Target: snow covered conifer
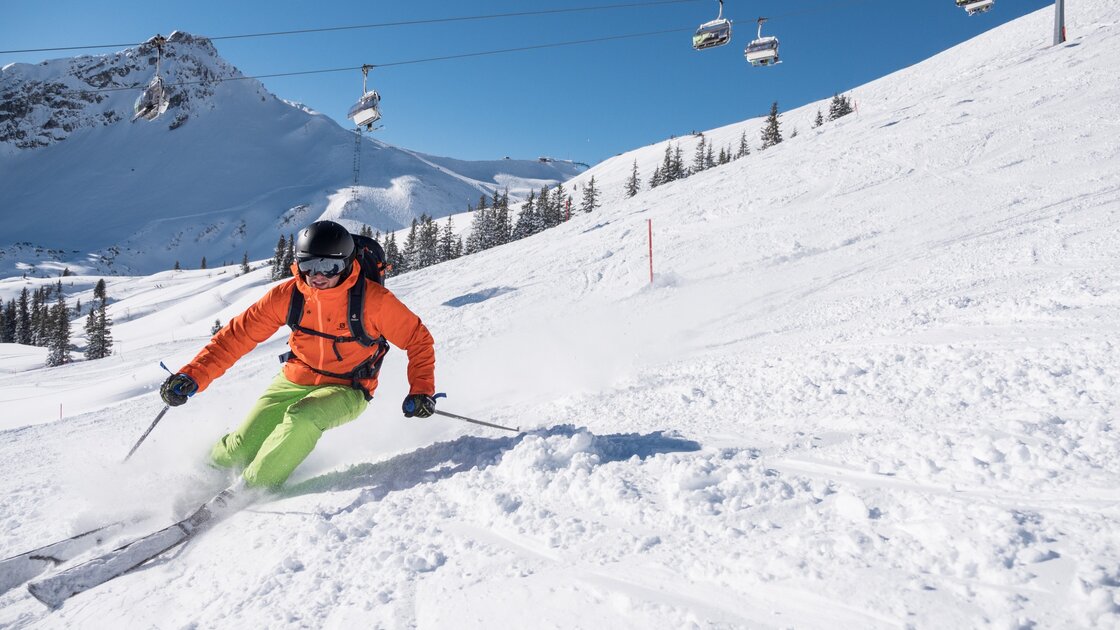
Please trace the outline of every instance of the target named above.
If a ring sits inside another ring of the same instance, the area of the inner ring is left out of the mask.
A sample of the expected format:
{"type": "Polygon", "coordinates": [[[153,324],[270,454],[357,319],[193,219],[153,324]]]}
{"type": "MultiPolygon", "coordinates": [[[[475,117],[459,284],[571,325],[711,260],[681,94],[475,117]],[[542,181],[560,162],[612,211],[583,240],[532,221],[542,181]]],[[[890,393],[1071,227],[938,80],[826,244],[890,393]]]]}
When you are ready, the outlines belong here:
{"type": "Polygon", "coordinates": [[[222,324],[220,319],[215,319],[214,323],[211,328],[211,336],[216,335],[222,328],[222,324]]]}
{"type": "Polygon", "coordinates": [[[205,256],[203,256],[200,262],[200,269],[207,269],[207,261],[205,256]]]}
{"type": "Polygon", "coordinates": [[[99,279],[94,288],[94,298],[100,300],[104,302],[107,298],[107,288],[104,279],[99,279]]]}
{"type": "Polygon", "coordinates": [[[283,263],[286,251],[286,239],[281,235],[274,251],[274,255],[271,261],[271,276],[272,280],[278,280],[284,277],[283,272],[283,263]]]}
{"type": "Polygon", "coordinates": [[[443,228],[440,232],[438,243],[438,258],[439,262],[447,261],[456,258],[455,245],[455,235],[452,224],[452,218],[449,216],[443,228]]]}
{"type": "Polygon", "coordinates": [[[439,229],[432,218],[426,214],[422,214],[418,235],[418,252],[419,266],[424,267],[430,266],[440,262],[439,246],[439,229]]]}
{"type": "Polygon", "coordinates": [[[15,299],[11,298],[4,308],[2,318],[0,321],[0,343],[15,343],[17,338],[17,307],[15,299]]]}
{"type": "Polygon", "coordinates": [[[282,260],[280,272],[282,278],[292,277],[292,273],[291,268],[294,263],[295,258],[294,253],[294,236],[290,233],[287,238],[282,260]]]}
{"type": "Polygon", "coordinates": [[[813,128],[818,128],[823,125],[823,117],[822,113],[820,109],[818,109],[816,115],[815,120],[814,118],[813,128]]]}
{"type": "Polygon", "coordinates": [[[767,116],[766,123],[761,133],[761,149],[764,150],[777,144],[781,143],[783,139],[781,134],[779,116],[778,104],[775,100],[772,105],[769,115],[767,116]]]}
{"type": "Polygon", "coordinates": [[[584,189],[583,192],[581,208],[583,212],[588,213],[592,212],[599,207],[598,198],[598,193],[595,186],[595,178],[593,175],[588,184],[584,189]]]}
{"type": "Polygon", "coordinates": [[[699,172],[705,170],[706,166],[706,140],[703,134],[699,134],[700,140],[695,150],[692,168],[692,172],[699,172]]]}
{"type": "Polygon", "coordinates": [[[631,175],[626,184],[626,193],[627,197],[633,197],[640,191],[640,183],[636,158],[633,162],[631,175]]]}
{"type": "Polygon", "coordinates": [[[410,228],[403,245],[401,253],[403,265],[405,269],[410,271],[419,268],[418,244],[418,222],[416,218],[412,218],[410,228]]]}
{"type": "Polygon", "coordinates": [[[179,261],[177,259],[174,264],[173,270],[177,271],[181,270],[181,266],[179,261]]]}
{"type": "Polygon", "coordinates": [[[533,234],[532,227],[535,220],[533,216],[536,212],[535,205],[535,191],[531,190],[529,199],[525,202],[522,205],[511,234],[511,240],[518,240],[524,238],[533,234]]]}
{"type": "Polygon", "coordinates": [[[750,154],[750,148],[747,140],[746,131],[742,131],[741,135],[737,153],[735,158],[741,158],[746,156],[750,154]]]}
{"type": "Polygon", "coordinates": [[[390,268],[387,276],[396,276],[405,271],[403,263],[403,258],[396,242],[395,233],[389,232],[384,243],[384,248],[386,257],[386,261],[390,268]]]}
{"type": "Polygon", "coordinates": [[[60,282],[56,304],[50,309],[50,332],[47,346],[49,350],[47,360],[47,366],[57,366],[72,362],[70,351],[70,339],[71,333],[70,329],[69,310],[62,291],[60,282]]]}
{"type": "Polygon", "coordinates": [[[48,293],[46,287],[41,287],[32,293],[31,315],[32,345],[43,347],[47,345],[48,339],[48,329],[49,313],[46,304],[48,293]]]}
{"type": "Polygon", "coordinates": [[[562,182],[559,182],[553,190],[553,199],[551,204],[553,208],[553,221],[550,225],[551,228],[567,220],[568,206],[568,196],[566,191],[563,186],[562,182]]]}
{"type": "Polygon", "coordinates": [[[247,252],[243,253],[243,258],[241,262],[241,270],[240,268],[242,274],[246,274],[251,271],[248,258],[247,252]]]}
{"type": "Polygon", "coordinates": [[[853,111],[850,100],[846,96],[836,93],[830,103],[829,114],[829,120],[832,121],[849,114],[853,111]]]}
{"type": "Polygon", "coordinates": [[[32,341],[32,333],[29,300],[29,290],[25,287],[21,292],[17,304],[17,316],[16,343],[27,345],[31,345],[32,341]]]}

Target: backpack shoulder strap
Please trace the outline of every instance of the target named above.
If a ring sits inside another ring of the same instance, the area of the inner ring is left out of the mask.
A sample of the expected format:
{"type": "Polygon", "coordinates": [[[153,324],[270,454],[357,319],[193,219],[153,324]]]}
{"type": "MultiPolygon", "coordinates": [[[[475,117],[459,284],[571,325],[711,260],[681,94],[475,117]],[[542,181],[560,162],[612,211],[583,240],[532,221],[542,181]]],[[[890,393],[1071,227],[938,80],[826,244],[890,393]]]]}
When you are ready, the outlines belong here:
{"type": "Polygon", "coordinates": [[[348,300],[348,320],[351,336],[364,346],[369,347],[379,344],[379,339],[374,339],[366,332],[363,321],[366,284],[369,280],[362,275],[349,291],[348,300]]]}
{"type": "Polygon", "coordinates": [[[292,290],[286,322],[286,325],[293,329],[300,329],[299,325],[302,318],[305,303],[303,294],[298,289],[296,283],[292,283],[292,290]]]}

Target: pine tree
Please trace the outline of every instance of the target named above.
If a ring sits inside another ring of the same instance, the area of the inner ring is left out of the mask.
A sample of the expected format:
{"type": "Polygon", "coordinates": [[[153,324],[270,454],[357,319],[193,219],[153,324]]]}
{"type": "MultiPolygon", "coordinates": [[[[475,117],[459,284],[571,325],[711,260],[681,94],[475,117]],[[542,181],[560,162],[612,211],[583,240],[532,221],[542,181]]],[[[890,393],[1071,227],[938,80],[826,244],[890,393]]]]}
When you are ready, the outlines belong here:
{"type": "Polygon", "coordinates": [[[200,267],[199,268],[204,270],[207,269],[207,263],[206,258],[207,257],[203,256],[200,263],[200,267]]]}
{"type": "Polygon", "coordinates": [[[568,195],[563,186],[562,181],[555,186],[552,194],[553,198],[551,204],[553,211],[553,221],[551,226],[555,226],[569,219],[570,212],[568,195]]]}
{"type": "Polygon", "coordinates": [[[368,225],[364,224],[360,230],[359,235],[361,236],[373,238],[373,229],[368,225]]]}
{"type": "Polygon", "coordinates": [[[633,197],[640,191],[640,183],[637,163],[635,158],[633,162],[631,175],[626,185],[626,193],[627,197],[633,197]]]}
{"type": "Polygon", "coordinates": [[[671,144],[667,144],[665,150],[661,167],[661,174],[660,181],[662,184],[674,181],[674,172],[673,149],[671,144]]]}
{"type": "Polygon", "coordinates": [[[419,269],[417,252],[418,250],[418,223],[416,218],[412,218],[409,231],[405,239],[401,249],[401,253],[403,269],[402,273],[419,269]]]}
{"type": "Polygon", "coordinates": [[[452,221],[452,217],[448,216],[447,221],[440,233],[437,246],[438,254],[438,261],[443,262],[456,259],[455,248],[456,236],[453,229],[452,221]]]}
{"type": "Polygon", "coordinates": [[[17,323],[18,321],[16,300],[12,297],[8,302],[4,308],[2,318],[0,321],[0,343],[16,343],[17,337],[17,323]]]}
{"type": "Polygon", "coordinates": [[[112,321],[107,315],[105,302],[102,302],[98,309],[97,325],[100,338],[100,347],[102,348],[103,356],[106,357],[111,356],[113,343],[110,328],[112,321]]]}
{"type": "Polygon", "coordinates": [[[663,183],[663,177],[660,165],[659,167],[655,167],[653,174],[651,176],[649,184],[651,189],[655,188],[659,186],[663,183]]]}
{"type": "Polygon", "coordinates": [[[91,309],[87,316],[84,328],[87,339],[87,346],[84,354],[87,359],[91,359],[103,358],[100,349],[97,345],[98,336],[97,331],[98,316],[97,309],[91,309]]]}
{"type": "Polygon", "coordinates": [[[48,343],[49,352],[47,359],[47,366],[57,366],[72,362],[70,351],[70,339],[71,333],[70,329],[69,310],[59,283],[57,302],[50,310],[50,331],[48,343]]]}
{"type": "Polygon", "coordinates": [[[220,319],[216,319],[210,330],[212,336],[217,334],[222,328],[222,324],[220,319]]]}
{"type": "Polygon", "coordinates": [[[247,250],[243,255],[243,258],[241,262],[241,273],[246,274],[251,271],[247,254],[247,250]]]}
{"type": "Polygon", "coordinates": [[[283,235],[281,235],[274,251],[274,254],[271,260],[271,280],[279,280],[284,277],[283,268],[283,263],[286,251],[286,241],[283,235]]]}
{"type": "Polygon", "coordinates": [[[173,270],[177,271],[181,271],[181,266],[179,261],[177,259],[174,264],[173,270]]]}
{"type": "Polygon", "coordinates": [[[107,288],[104,279],[100,279],[95,285],[94,292],[94,298],[103,302],[107,300],[107,288]]]}
{"type": "Polygon", "coordinates": [[[706,162],[705,158],[706,154],[706,139],[702,133],[699,134],[700,140],[696,148],[693,161],[692,172],[696,173],[705,170],[706,166],[706,162]]]}
{"type": "Polygon", "coordinates": [[[818,109],[813,123],[813,128],[820,128],[823,124],[823,117],[822,113],[820,109],[818,109]]]}
{"type": "Polygon", "coordinates": [[[672,160],[672,167],[673,181],[682,179],[687,177],[683,161],[683,151],[679,144],[674,148],[672,160]]]}
{"type": "Polygon", "coordinates": [[[281,278],[287,278],[292,277],[292,268],[295,259],[294,250],[294,236],[289,233],[286,243],[284,247],[280,270],[281,278]]]}
{"type": "Polygon", "coordinates": [[[80,317],[82,314],[82,307],[80,298],[76,298],[76,302],[74,310],[74,317],[80,317]]]}
{"type": "Polygon", "coordinates": [[[709,142],[705,155],[705,169],[711,168],[716,165],[715,158],[713,152],[712,144],[709,142]]]}
{"type": "Polygon", "coordinates": [[[387,276],[396,276],[407,270],[404,267],[403,257],[396,242],[395,233],[389,232],[385,240],[384,246],[386,261],[390,268],[387,273],[387,276]]]}
{"type": "Polygon", "coordinates": [[[728,163],[730,160],[730,155],[728,150],[722,147],[718,157],[718,164],[721,165],[728,163]]]}
{"type": "Polygon", "coordinates": [[[744,157],[750,155],[750,148],[747,140],[747,136],[745,130],[741,134],[738,151],[736,155],[736,159],[744,157]]]}
{"type": "Polygon", "coordinates": [[[761,148],[763,150],[781,143],[783,140],[780,129],[778,104],[775,100],[772,105],[769,115],[767,116],[766,123],[761,133],[761,137],[762,141],[761,148]]]}
{"type": "Polygon", "coordinates": [[[47,333],[49,316],[48,309],[45,304],[47,292],[45,287],[41,287],[33,292],[31,310],[32,345],[42,347],[47,345],[48,338],[47,333]]]}
{"type": "Polygon", "coordinates": [[[546,184],[540,191],[538,197],[535,228],[531,233],[537,233],[555,225],[552,221],[554,212],[550,190],[546,184]]]}
{"type": "Polygon", "coordinates": [[[592,212],[599,207],[598,197],[598,193],[595,186],[595,178],[593,175],[584,190],[583,193],[581,208],[583,212],[588,213],[592,212]]]}
{"type": "Polygon", "coordinates": [[[433,219],[425,214],[422,214],[418,235],[418,263],[421,268],[430,266],[440,262],[438,249],[439,245],[439,230],[433,219]]]}
{"type": "Polygon", "coordinates": [[[511,240],[518,240],[524,238],[533,234],[532,228],[535,220],[533,216],[536,212],[535,203],[535,191],[530,191],[530,196],[528,200],[522,204],[521,208],[511,235],[511,240]]]}
{"type": "Polygon", "coordinates": [[[850,100],[846,96],[836,93],[830,103],[829,114],[829,120],[832,121],[849,114],[853,111],[850,100]]]}
{"type": "Polygon", "coordinates": [[[31,345],[33,336],[29,302],[30,298],[28,289],[24,288],[21,292],[17,304],[17,316],[16,343],[27,345],[31,345]]]}

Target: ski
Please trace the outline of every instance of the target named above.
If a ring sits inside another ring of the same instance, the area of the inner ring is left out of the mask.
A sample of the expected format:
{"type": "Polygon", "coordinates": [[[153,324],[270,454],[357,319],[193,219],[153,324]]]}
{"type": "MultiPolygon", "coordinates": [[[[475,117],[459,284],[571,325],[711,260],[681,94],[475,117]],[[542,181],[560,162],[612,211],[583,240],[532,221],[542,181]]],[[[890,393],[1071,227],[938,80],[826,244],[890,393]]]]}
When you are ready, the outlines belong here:
{"type": "Polygon", "coordinates": [[[124,520],[81,533],[59,541],[54,542],[0,561],[0,595],[28,581],[52,567],[64,563],[101,544],[122,530],[128,523],[124,520]]]}
{"type": "Polygon", "coordinates": [[[58,608],[68,599],[127,573],[188,540],[228,511],[236,492],[235,487],[224,490],[199,508],[189,516],[163,529],[140,538],[102,555],[43,579],[29,583],[27,588],[34,597],[51,608],[58,608]]]}

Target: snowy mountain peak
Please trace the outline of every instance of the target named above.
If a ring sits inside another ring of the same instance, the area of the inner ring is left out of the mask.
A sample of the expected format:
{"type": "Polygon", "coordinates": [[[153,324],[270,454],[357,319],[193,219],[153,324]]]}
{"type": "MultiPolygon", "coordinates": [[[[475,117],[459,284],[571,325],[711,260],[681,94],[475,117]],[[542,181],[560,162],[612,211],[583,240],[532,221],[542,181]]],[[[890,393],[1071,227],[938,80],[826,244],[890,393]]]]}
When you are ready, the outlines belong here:
{"type": "MultiPolygon", "coordinates": [[[[187,123],[194,113],[215,108],[215,86],[225,80],[243,78],[242,73],[222,58],[209,39],[176,30],[163,41],[162,54],[156,43],[161,37],[157,35],[135,47],[107,55],[87,55],[32,64],[11,64],[0,70],[0,141],[9,151],[40,148],[65,140],[79,130],[129,123],[135,99],[159,71],[170,97],[169,111],[154,122],[172,131],[187,123]]],[[[238,81],[261,97],[271,96],[257,81],[238,81]]]]}

